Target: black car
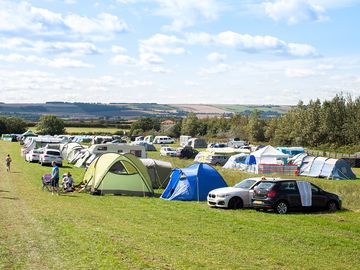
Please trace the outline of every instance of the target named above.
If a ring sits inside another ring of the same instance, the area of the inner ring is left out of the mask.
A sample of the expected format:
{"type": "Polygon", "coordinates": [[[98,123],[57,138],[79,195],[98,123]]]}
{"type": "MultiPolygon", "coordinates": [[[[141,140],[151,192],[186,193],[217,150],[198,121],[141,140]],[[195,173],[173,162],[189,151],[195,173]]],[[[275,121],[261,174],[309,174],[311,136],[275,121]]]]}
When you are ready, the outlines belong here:
{"type": "Polygon", "coordinates": [[[341,200],[339,196],[335,194],[327,192],[315,185],[311,183],[311,206],[302,206],[301,196],[298,187],[297,180],[261,180],[252,188],[254,192],[252,201],[253,203],[253,207],[257,210],[261,209],[266,210],[272,209],[279,214],[284,214],[291,210],[299,210],[312,209],[316,210],[325,209],[331,211],[341,210],[341,200]]]}
{"type": "Polygon", "coordinates": [[[182,159],[191,159],[195,157],[198,153],[199,152],[190,146],[186,146],[182,148],[178,148],[176,151],[176,156],[182,159]]]}

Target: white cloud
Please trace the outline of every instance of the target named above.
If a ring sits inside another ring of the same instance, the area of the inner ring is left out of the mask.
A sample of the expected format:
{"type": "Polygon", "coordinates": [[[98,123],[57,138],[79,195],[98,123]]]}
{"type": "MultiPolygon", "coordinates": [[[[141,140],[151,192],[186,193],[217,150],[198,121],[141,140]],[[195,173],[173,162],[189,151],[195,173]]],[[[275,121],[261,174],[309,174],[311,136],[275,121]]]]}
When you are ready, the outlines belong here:
{"type": "Polygon", "coordinates": [[[163,64],[164,62],[164,60],[162,58],[155,54],[151,53],[141,53],[139,57],[140,63],[145,64],[151,64],[156,65],[163,64]]]}
{"type": "Polygon", "coordinates": [[[108,34],[120,32],[127,30],[127,26],[125,22],[116,16],[106,13],[101,13],[95,18],[89,18],[85,16],[80,16],[76,14],[72,14],[65,16],[64,20],[64,24],[76,33],[87,34],[96,33],[94,34],[106,33],[108,34]]]}
{"type": "Polygon", "coordinates": [[[87,42],[74,42],[52,41],[33,41],[28,39],[22,38],[0,38],[0,48],[11,50],[15,50],[29,52],[43,53],[60,54],[76,56],[87,55],[100,54],[101,52],[93,43],[87,42]]]}
{"type": "Polygon", "coordinates": [[[183,43],[183,40],[180,39],[173,35],[156,34],[154,35],[148,39],[144,40],[140,40],[140,45],[139,43],[141,53],[149,53],[170,54],[181,54],[185,53],[185,49],[179,45],[183,43]]]}
{"type": "Polygon", "coordinates": [[[137,63],[136,59],[133,58],[129,56],[121,54],[114,56],[111,61],[113,64],[126,65],[135,65],[137,63]]]}
{"type": "Polygon", "coordinates": [[[194,44],[198,43],[203,45],[207,45],[214,44],[221,45],[232,48],[242,51],[253,53],[269,53],[281,55],[289,55],[299,57],[308,57],[319,56],[315,48],[307,44],[293,43],[288,43],[275,37],[269,36],[254,36],[246,34],[241,34],[231,31],[226,31],[220,33],[216,35],[211,35],[204,33],[200,33],[200,38],[196,38],[197,33],[187,33],[186,35],[189,44],[194,44]]]}
{"type": "Polygon", "coordinates": [[[199,74],[203,76],[210,75],[219,74],[227,72],[231,70],[232,68],[232,67],[226,64],[221,63],[213,67],[207,68],[202,68],[199,73],[199,74]]]}
{"type": "Polygon", "coordinates": [[[276,21],[285,21],[289,24],[296,24],[300,22],[307,21],[321,21],[325,19],[324,13],[325,11],[323,7],[315,3],[317,1],[303,0],[277,0],[272,2],[266,2],[263,4],[266,14],[271,18],[276,21]]]}
{"type": "Polygon", "coordinates": [[[189,86],[193,86],[191,87],[195,86],[199,86],[199,83],[197,82],[186,80],[188,81],[184,81],[184,85],[189,86]]]}
{"type": "Polygon", "coordinates": [[[226,60],[227,56],[226,54],[222,54],[215,52],[210,53],[207,57],[208,61],[213,62],[222,62],[226,60]]]}
{"type": "Polygon", "coordinates": [[[111,51],[116,54],[119,54],[127,52],[127,49],[123,47],[117,45],[113,45],[111,48],[111,51]]]}
{"type": "Polygon", "coordinates": [[[285,74],[289,77],[299,77],[299,78],[312,76],[316,74],[313,70],[309,69],[299,68],[287,68],[285,74]]]}
{"type": "Polygon", "coordinates": [[[107,13],[103,13],[91,18],[73,13],[64,15],[59,13],[53,12],[47,9],[35,7],[26,2],[22,2],[18,3],[10,1],[0,1],[0,31],[22,34],[30,34],[58,36],[61,35],[76,34],[89,37],[87,38],[106,38],[120,32],[126,31],[128,28],[126,23],[120,18],[114,15],[107,13]]]}
{"type": "Polygon", "coordinates": [[[160,8],[158,14],[172,19],[172,23],[164,28],[171,30],[179,31],[185,28],[193,25],[197,22],[199,18],[203,18],[206,20],[215,20],[218,16],[221,9],[217,1],[213,0],[155,0],[159,4],[160,8]]]}
{"type": "Polygon", "coordinates": [[[79,60],[67,58],[59,58],[49,59],[44,57],[40,57],[33,55],[26,56],[19,54],[12,54],[6,55],[0,54],[0,61],[2,61],[12,63],[20,62],[23,63],[28,63],[51,67],[56,68],[91,68],[95,66],[83,62],[79,60]]]}

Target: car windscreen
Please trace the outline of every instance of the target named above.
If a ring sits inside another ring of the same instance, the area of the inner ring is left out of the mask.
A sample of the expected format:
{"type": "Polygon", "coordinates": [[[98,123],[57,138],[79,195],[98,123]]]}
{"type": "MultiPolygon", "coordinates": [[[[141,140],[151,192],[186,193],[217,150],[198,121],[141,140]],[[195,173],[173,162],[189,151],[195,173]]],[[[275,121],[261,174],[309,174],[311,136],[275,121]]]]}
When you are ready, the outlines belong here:
{"type": "Polygon", "coordinates": [[[249,189],[256,181],[257,180],[250,179],[246,179],[233,186],[236,188],[240,188],[249,189]]]}
{"type": "Polygon", "coordinates": [[[261,182],[254,188],[257,189],[269,190],[276,184],[273,182],[261,182]]]}

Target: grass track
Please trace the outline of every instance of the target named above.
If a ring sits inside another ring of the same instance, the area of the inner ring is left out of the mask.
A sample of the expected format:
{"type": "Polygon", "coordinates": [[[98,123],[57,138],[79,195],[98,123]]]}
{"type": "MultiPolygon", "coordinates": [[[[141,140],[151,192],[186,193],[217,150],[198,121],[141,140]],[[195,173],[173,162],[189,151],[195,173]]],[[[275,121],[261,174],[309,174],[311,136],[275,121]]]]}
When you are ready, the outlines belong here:
{"type": "MultiPolygon", "coordinates": [[[[268,269],[358,269],[358,260],[360,252],[360,226],[359,181],[334,181],[310,179],[314,182],[333,191],[341,191],[345,207],[349,210],[336,213],[315,213],[309,214],[299,213],[282,216],[257,212],[250,210],[227,211],[208,208],[205,203],[187,202],[169,202],[154,198],[145,198],[122,196],[94,196],[76,193],[57,197],[40,190],[40,176],[52,168],[25,163],[19,154],[21,149],[17,143],[0,142],[0,160],[4,160],[7,152],[13,156],[13,172],[9,175],[4,172],[4,163],[0,163],[0,269],[258,269],[266,267],[268,269]]],[[[234,183],[245,176],[238,172],[219,170],[229,183],[234,183]]],[[[70,169],[77,181],[81,178],[83,169],[71,168],[61,168],[61,174],[70,169]]],[[[187,162],[172,158],[173,165],[182,166],[187,162]]],[[[158,152],[150,154],[158,156],[158,152]]]]}

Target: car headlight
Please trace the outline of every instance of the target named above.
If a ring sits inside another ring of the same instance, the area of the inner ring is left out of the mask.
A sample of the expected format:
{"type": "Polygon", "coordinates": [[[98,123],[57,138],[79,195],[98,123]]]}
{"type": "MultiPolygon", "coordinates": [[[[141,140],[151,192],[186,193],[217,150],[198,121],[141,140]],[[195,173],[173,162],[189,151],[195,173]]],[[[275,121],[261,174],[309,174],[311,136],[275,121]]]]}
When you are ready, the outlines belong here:
{"type": "Polygon", "coordinates": [[[217,196],[220,198],[224,198],[228,196],[230,194],[218,194],[217,196]]]}

